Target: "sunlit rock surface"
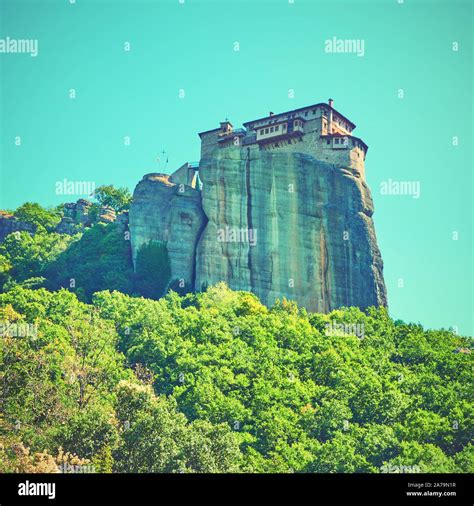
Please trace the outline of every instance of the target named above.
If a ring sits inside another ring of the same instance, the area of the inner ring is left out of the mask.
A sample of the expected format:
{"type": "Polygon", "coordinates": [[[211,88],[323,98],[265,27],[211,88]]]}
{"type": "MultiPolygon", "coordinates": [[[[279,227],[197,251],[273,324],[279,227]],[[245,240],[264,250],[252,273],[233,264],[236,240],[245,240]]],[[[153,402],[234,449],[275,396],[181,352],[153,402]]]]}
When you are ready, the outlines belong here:
{"type": "Polygon", "coordinates": [[[171,281],[182,280],[182,288],[193,289],[195,282],[195,262],[197,242],[206,220],[201,205],[201,192],[187,186],[170,183],[168,175],[154,173],[144,176],[135,189],[133,197],[133,202],[129,214],[129,222],[133,259],[135,264],[139,249],[150,242],[161,242],[166,244],[169,256],[172,276],[171,281]]]}
{"type": "Polygon", "coordinates": [[[341,306],[357,306],[363,308],[388,304],[383,277],[383,266],[372,219],[373,205],[369,189],[361,177],[349,169],[324,162],[304,153],[229,146],[210,151],[200,160],[199,173],[203,186],[202,193],[187,186],[170,183],[168,175],[156,174],[146,175],[136,187],[130,214],[130,226],[134,259],[141,245],[151,241],[162,241],[167,245],[174,279],[184,278],[196,291],[224,280],[231,288],[253,291],[267,306],[284,297],[295,300],[308,310],[326,312],[341,306]]]}
{"type": "Polygon", "coordinates": [[[364,308],[373,305],[386,305],[386,293],[382,271],[383,267],[372,220],[373,205],[368,186],[350,171],[317,160],[308,154],[230,148],[214,150],[209,157],[201,160],[200,175],[203,185],[203,209],[209,221],[200,239],[197,252],[196,290],[224,279],[233,289],[250,290],[258,295],[265,304],[272,304],[275,299],[284,297],[295,300],[309,310],[326,311],[345,305],[352,305],[364,308]],[[249,231],[247,241],[244,233],[238,233],[241,229],[249,231]]]}

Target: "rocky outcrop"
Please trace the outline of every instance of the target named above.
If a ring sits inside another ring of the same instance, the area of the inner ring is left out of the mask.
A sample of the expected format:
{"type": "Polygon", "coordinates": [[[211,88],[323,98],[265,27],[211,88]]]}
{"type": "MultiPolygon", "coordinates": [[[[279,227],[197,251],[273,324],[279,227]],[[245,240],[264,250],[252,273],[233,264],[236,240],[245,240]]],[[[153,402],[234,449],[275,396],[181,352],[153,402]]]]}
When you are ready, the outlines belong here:
{"type": "Polygon", "coordinates": [[[0,211],[0,243],[10,234],[14,232],[20,232],[25,231],[33,235],[37,228],[32,224],[21,221],[11,214],[5,211],[0,211]]]}
{"type": "Polygon", "coordinates": [[[181,288],[193,289],[195,284],[195,263],[197,243],[206,221],[202,208],[200,192],[188,186],[175,184],[170,181],[168,175],[156,173],[145,175],[135,189],[133,197],[133,202],[129,214],[129,222],[134,265],[136,265],[137,254],[142,246],[152,242],[159,242],[166,244],[170,261],[171,273],[170,282],[182,280],[181,288]]]}
{"type": "MultiPolygon", "coordinates": [[[[128,212],[122,212],[117,215],[114,209],[108,206],[101,206],[96,212],[92,212],[94,206],[93,203],[85,199],[80,199],[76,202],[68,203],[63,204],[63,215],[60,221],[54,229],[54,233],[73,235],[79,232],[83,232],[85,228],[91,227],[97,223],[103,223],[107,224],[115,222],[118,228],[122,231],[128,231],[128,212]]],[[[36,226],[19,220],[13,215],[0,209],[0,243],[4,240],[7,235],[13,232],[20,231],[26,231],[34,235],[36,231],[36,226]]]]}
{"type": "Polygon", "coordinates": [[[119,230],[124,233],[129,231],[129,212],[127,211],[123,211],[118,214],[116,218],[116,225],[119,230]]]}
{"type": "Polygon", "coordinates": [[[363,308],[373,305],[386,305],[386,293],[383,279],[381,255],[377,245],[372,218],[373,205],[369,190],[364,181],[346,169],[322,162],[309,155],[295,152],[236,149],[231,147],[215,149],[208,158],[202,159],[200,172],[203,185],[203,209],[209,221],[200,240],[197,253],[196,289],[224,280],[234,289],[250,290],[258,295],[265,304],[271,304],[278,298],[286,297],[311,310],[326,312],[341,306],[357,306],[363,308]]]}
{"type": "Polygon", "coordinates": [[[284,297],[294,300],[309,310],[327,312],[342,305],[363,307],[387,305],[381,256],[378,248],[372,219],[373,205],[369,189],[361,177],[346,168],[323,162],[308,154],[287,151],[228,146],[216,148],[200,160],[199,172],[203,185],[202,194],[188,187],[180,194],[177,185],[170,182],[168,176],[157,174],[146,175],[136,188],[130,214],[130,226],[134,259],[140,246],[150,241],[161,241],[167,245],[174,278],[181,277],[191,281],[196,291],[223,280],[233,289],[253,291],[267,306],[284,297]]]}
{"type": "Polygon", "coordinates": [[[72,235],[83,230],[84,227],[90,227],[97,223],[113,223],[116,219],[116,214],[114,209],[109,206],[102,206],[98,209],[97,213],[93,212],[94,204],[86,199],[79,199],[77,202],[67,203],[63,205],[63,215],[60,222],[56,227],[55,232],[59,233],[72,235]]]}
{"type": "Polygon", "coordinates": [[[98,222],[105,223],[111,223],[115,221],[116,219],[116,215],[115,211],[112,207],[108,206],[101,206],[98,213],[98,222]]]}
{"type": "Polygon", "coordinates": [[[92,203],[85,199],[80,199],[76,202],[68,203],[63,204],[63,215],[60,222],[56,227],[55,232],[59,233],[72,235],[80,231],[84,227],[90,227],[92,224],[91,216],[90,212],[92,207],[92,203]]]}

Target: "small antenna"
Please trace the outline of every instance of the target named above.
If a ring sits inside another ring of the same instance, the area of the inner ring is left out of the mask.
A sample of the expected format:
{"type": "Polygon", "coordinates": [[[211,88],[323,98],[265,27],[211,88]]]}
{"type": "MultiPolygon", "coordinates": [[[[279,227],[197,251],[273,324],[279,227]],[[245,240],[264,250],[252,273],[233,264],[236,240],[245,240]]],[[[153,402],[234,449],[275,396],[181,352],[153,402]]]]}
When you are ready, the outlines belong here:
{"type": "Polygon", "coordinates": [[[161,154],[161,158],[159,155],[156,159],[156,162],[159,164],[161,169],[166,169],[169,159],[168,153],[163,149],[160,153],[161,154]],[[166,158],[165,156],[166,154],[166,158]]]}

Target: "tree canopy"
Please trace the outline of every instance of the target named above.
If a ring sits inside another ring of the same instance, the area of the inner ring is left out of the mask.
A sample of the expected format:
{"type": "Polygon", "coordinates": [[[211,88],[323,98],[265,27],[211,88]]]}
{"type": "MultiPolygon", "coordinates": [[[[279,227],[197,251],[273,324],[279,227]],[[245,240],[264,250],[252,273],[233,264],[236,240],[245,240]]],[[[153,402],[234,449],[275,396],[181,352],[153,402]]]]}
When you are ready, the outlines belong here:
{"type": "Polygon", "coordinates": [[[96,199],[99,204],[103,206],[108,206],[114,209],[117,213],[128,209],[130,205],[132,198],[130,191],[126,188],[116,188],[112,185],[103,185],[96,188],[92,196],[96,199]]]}
{"type": "Polygon", "coordinates": [[[36,203],[26,202],[14,211],[14,215],[17,219],[35,226],[40,230],[52,231],[59,222],[62,214],[59,208],[53,209],[47,209],[36,203]]]}
{"type": "Polygon", "coordinates": [[[98,472],[470,472],[474,471],[474,453],[470,441],[473,425],[471,340],[447,330],[425,330],[421,326],[392,321],[385,309],[342,308],[327,314],[310,313],[285,299],[268,309],[251,293],[233,291],[221,283],[202,293],[180,296],[173,292],[156,301],[109,291],[96,292],[88,305],[66,290],[56,292],[15,286],[0,296],[1,345],[0,375],[0,471],[45,470],[59,462],[80,462],[98,472]],[[335,323],[361,326],[364,335],[327,331],[335,323]]]}

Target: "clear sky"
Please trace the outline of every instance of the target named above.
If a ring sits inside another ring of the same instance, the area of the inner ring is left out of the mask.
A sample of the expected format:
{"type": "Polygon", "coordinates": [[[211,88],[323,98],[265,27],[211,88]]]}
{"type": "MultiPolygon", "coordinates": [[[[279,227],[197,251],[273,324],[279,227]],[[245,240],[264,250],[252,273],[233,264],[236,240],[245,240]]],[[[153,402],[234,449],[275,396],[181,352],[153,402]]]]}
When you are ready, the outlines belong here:
{"type": "Polygon", "coordinates": [[[227,116],[237,127],[244,121],[333,98],[335,108],[358,125],[355,133],[369,145],[365,171],[375,204],[375,225],[384,262],[391,316],[431,327],[457,327],[461,333],[473,334],[472,261],[472,173],[473,169],[472,102],[472,39],[473,9],[471,0],[325,0],[217,0],[55,0],[0,0],[0,39],[38,39],[38,55],[0,53],[1,93],[0,97],[1,175],[0,208],[13,209],[25,201],[35,201],[47,206],[78,199],[56,195],[56,182],[65,179],[133,187],[146,172],[170,172],[185,162],[199,159],[199,132],[216,127],[227,116]],[[364,43],[364,55],[325,52],[326,39],[356,39],[364,43]],[[386,195],[380,185],[391,180],[419,184],[420,195],[386,195]],[[156,160],[162,150],[167,153],[168,165],[156,160]]]}

